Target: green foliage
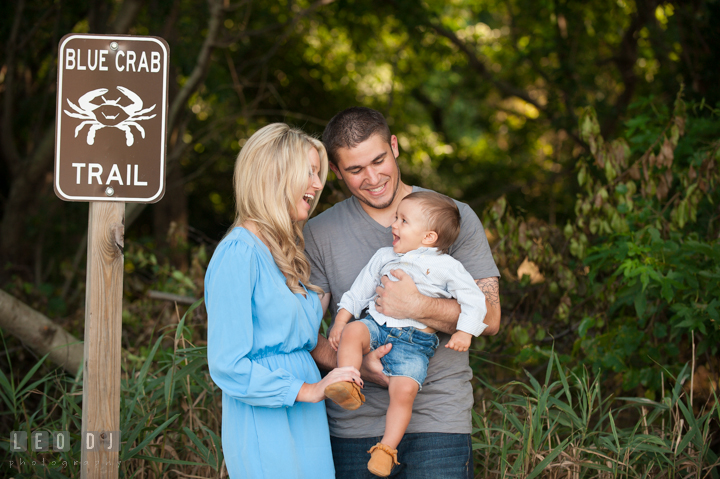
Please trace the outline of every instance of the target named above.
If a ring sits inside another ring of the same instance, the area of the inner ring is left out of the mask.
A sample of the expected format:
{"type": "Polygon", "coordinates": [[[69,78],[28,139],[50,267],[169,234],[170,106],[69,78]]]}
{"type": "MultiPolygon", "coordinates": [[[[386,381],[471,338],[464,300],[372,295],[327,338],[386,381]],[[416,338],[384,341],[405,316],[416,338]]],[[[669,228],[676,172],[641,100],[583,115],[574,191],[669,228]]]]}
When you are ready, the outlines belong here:
{"type": "Polygon", "coordinates": [[[681,385],[689,376],[687,364],[681,371],[672,388],[657,401],[640,398],[613,398],[602,393],[600,379],[591,377],[584,369],[577,373],[568,373],[555,354],[551,353],[542,384],[527,372],[527,382],[511,382],[498,390],[485,383],[487,399],[482,400],[479,409],[473,412],[473,449],[476,455],[476,477],[491,478],[518,477],[584,477],[671,478],[685,476],[718,478],[718,456],[711,448],[712,424],[720,412],[720,404],[716,401],[709,407],[696,414],[681,385]]]}
{"type": "Polygon", "coordinates": [[[577,160],[577,180],[582,192],[577,195],[574,218],[562,228],[513,214],[503,198],[486,211],[484,223],[489,227],[498,264],[504,268],[504,305],[512,312],[506,319],[515,323],[509,335],[517,351],[515,363],[528,366],[542,361],[556,335],[558,351],[573,356],[577,365],[586,364],[612,382],[610,387],[641,392],[651,399],[658,395],[661,381],[658,364],[677,372],[682,360],[694,352],[706,359],[711,370],[720,344],[720,318],[718,314],[720,245],[718,241],[717,206],[720,202],[718,154],[720,147],[720,119],[717,111],[696,105],[687,106],[679,93],[672,109],[645,100],[633,105],[635,116],[626,122],[625,136],[609,141],[602,137],[593,108],[585,109],[579,120],[580,137],[587,143],[591,155],[577,160]],[[537,266],[539,280],[514,279],[513,271],[522,269],[523,258],[537,266]],[[527,341],[533,333],[538,340],[527,341]],[[548,336],[538,334],[543,328],[548,336]]]}
{"type": "MultiPolygon", "coordinates": [[[[557,355],[551,351],[542,382],[527,372],[526,382],[513,381],[499,389],[483,382],[484,394],[473,413],[473,448],[479,477],[557,477],[558,473],[576,472],[583,474],[593,473],[601,477],[674,477],[691,473],[717,479],[717,455],[710,447],[714,421],[720,420],[720,401],[695,411],[682,384],[692,380],[686,365],[657,402],[642,398],[614,398],[602,393],[600,379],[591,377],[585,369],[577,373],[568,372],[557,355]]],[[[185,339],[187,322],[199,301],[166,333],[150,344],[144,358],[124,361],[120,412],[122,445],[120,460],[120,477],[163,477],[172,472],[199,477],[223,477],[224,469],[220,435],[221,392],[212,382],[207,369],[206,348],[193,345],[185,339]]],[[[22,381],[0,375],[0,384],[8,415],[14,416],[13,431],[68,430],[71,435],[71,450],[66,453],[14,453],[7,456],[13,461],[14,477],[66,479],[79,476],[80,467],[81,378],[73,379],[55,371],[49,371],[31,383],[30,379],[45,362],[43,357],[22,381]],[[30,401],[31,394],[41,398],[39,406],[30,401]]],[[[3,438],[0,447],[7,452],[10,444],[3,438]]]]}
{"type": "MultiPolygon", "coordinates": [[[[221,477],[223,458],[219,434],[221,422],[221,392],[210,379],[207,366],[206,347],[195,346],[186,339],[188,328],[186,322],[201,304],[201,300],[190,307],[169,332],[162,335],[154,342],[144,358],[124,358],[121,388],[120,421],[122,446],[119,461],[120,477],[134,477],[139,473],[162,478],[169,470],[180,468],[199,477],[221,477]]],[[[17,382],[0,371],[0,395],[6,407],[3,414],[12,416],[12,430],[28,431],[69,431],[71,450],[66,453],[37,453],[29,451],[9,454],[8,436],[1,439],[0,446],[14,463],[15,477],[40,478],[79,478],[81,455],[80,447],[82,378],[70,378],[57,371],[49,371],[34,381],[29,381],[46,361],[43,357],[23,379],[17,382]],[[31,396],[41,397],[39,404],[34,404],[31,396]]]]}
{"type": "MultiPolygon", "coordinates": [[[[720,143],[716,136],[705,138],[693,126],[680,92],[671,114],[660,115],[654,123],[644,111],[628,122],[627,141],[622,138],[606,144],[593,124],[595,115],[589,109],[581,119],[581,135],[591,146],[593,164],[580,161],[579,171],[593,170],[584,184],[586,194],[577,201],[578,216],[571,235],[588,234],[593,238],[590,249],[573,252],[590,268],[589,281],[595,284],[593,299],[596,312],[590,319],[604,323],[587,336],[588,322],[582,332],[579,345],[587,354],[586,361],[595,368],[624,373],[624,389],[634,389],[639,383],[653,391],[657,391],[657,380],[651,381],[647,369],[655,363],[667,365],[678,362],[679,345],[695,341],[698,353],[716,356],[720,342],[720,319],[716,309],[720,286],[718,280],[720,248],[712,223],[713,211],[720,197],[717,188],[716,156],[720,143]],[[630,143],[636,151],[644,151],[638,159],[629,164],[630,143]],[[649,125],[645,130],[638,129],[639,124],[649,125]]],[[[714,135],[719,133],[715,112],[710,113],[716,123],[714,135]]]]}

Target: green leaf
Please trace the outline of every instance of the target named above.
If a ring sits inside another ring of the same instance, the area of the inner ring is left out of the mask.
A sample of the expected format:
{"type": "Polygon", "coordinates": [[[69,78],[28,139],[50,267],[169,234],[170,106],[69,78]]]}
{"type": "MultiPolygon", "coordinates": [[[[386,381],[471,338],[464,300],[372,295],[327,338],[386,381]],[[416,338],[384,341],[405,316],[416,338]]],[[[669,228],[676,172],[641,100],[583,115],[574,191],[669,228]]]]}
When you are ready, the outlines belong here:
{"type": "Polygon", "coordinates": [[[9,409],[14,412],[16,408],[16,398],[15,389],[1,368],[0,371],[0,385],[4,391],[3,398],[7,405],[9,409]]]}
{"type": "Polygon", "coordinates": [[[696,428],[691,427],[680,442],[676,449],[674,453],[676,457],[682,453],[685,448],[693,439],[696,433],[696,428]]]}
{"type": "Polygon", "coordinates": [[[664,323],[660,322],[656,322],[654,326],[654,336],[659,339],[665,338],[667,335],[667,327],[664,323]]]}
{"type": "Polygon", "coordinates": [[[634,304],[637,314],[639,318],[643,317],[647,306],[647,301],[646,296],[644,291],[635,296],[634,304]]]}
{"type": "Polygon", "coordinates": [[[20,392],[16,393],[19,395],[24,392],[23,387],[27,381],[29,381],[37,370],[41,367],[47,357],[48,357],[49,353],[41,358],[31,369],[24,377],[20,382],[16,390],[20,392]]]}
{"type": "Polygon", "coordinates": [[[568,403],[572,408],[572,397],[570,388],[564,370],[560,365],[559,358],[557,354],[553,354],[554,359],[556,363],[556,368],[558,372],[561,382],[563,386],[563,392],[565,393],[568,403]]]}
{"type": "Polygon", "coordinates": [[[571,438],[568,437],[560,444],[553,449],[554,450],[538,464],[527,477],[527,479],[533,479],[538,476],[545,471],[545,468],[559,455],[564,451],[565,447],[571,438]]]}
{"type": "Polygon", "coordinates": [[[210,451],[202,442],[192,430],[187,427],[183,427],[183,430],[197,448],[197,451],[200,456],[208,462],[210,457],[210,451]]]}
{"type": "Polygon", "coordinates": [[[585,338],[588,330],[595,326],[595,318],[586,316],[581,322],[578,328],[578,334],[580,338],[585,338]]]}
{"type": "Polygon", "coordinates": [[[177,413],[164,422],[148,435],[145,438],[140,444],[128,452],[128,454],[122,460],[127,460],[132,458],[139,452],[145,448],[151,441],[171,424],[176,419],[180,416],[180,413],[177,413]]]}
{"type": "Polygon", "coordinates": [[[716,298],[711,301],[707,306],[706,310],[709,315],[714,321],[719,322],[720,322],[720,316],[718,313],[717,307],[720,305],[720,301],[716,298]]]}

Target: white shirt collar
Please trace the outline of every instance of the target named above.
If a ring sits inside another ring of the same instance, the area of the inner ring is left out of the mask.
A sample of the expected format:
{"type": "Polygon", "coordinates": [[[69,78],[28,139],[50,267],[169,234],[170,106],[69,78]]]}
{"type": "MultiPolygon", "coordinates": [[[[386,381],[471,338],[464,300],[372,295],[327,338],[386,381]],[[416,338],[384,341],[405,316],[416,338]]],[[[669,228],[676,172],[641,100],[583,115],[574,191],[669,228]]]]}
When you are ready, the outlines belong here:
{"type": "Polygon", "coordinates": [[[434,247],[421,247],[414,250],[412,250],[406,253],[395,253],[399,256],[429,254],[439,255],[440,253],[438,249],[434,247]]]}

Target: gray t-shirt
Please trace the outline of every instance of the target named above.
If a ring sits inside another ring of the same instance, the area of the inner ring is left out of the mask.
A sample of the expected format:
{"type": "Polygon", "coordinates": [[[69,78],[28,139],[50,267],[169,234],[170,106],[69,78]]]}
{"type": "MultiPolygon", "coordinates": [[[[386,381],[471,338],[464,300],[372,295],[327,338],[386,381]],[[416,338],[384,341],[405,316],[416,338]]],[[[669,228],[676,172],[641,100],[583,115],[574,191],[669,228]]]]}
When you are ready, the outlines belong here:
{"type": "MultiPolygon", "coordinates": [[[[311,282],[331,294],[330,308],[333,319],[337,313],[337,305],[345,292],[350,289],[356,277],[378,249],[392,245],[391,228],[382,226],[369,216],[355,197],[351,197],[310,220],[304,228],[305,252],[311,264],[311,282]]],[[[444,347],[451,336],[439,332],[440,344],[429,365],[427,378],[414,402],[412,418],[407,433],[435,432],[444,433],[471,433],[471,413],[473,397],[470,381],[472,377],[468,352],[461,353],[444,347]]],[[[326,403],[331,436],[353,438],[382,436],[385,428],[385,416],[389,401],[388,390],[367,381],[363,390],[366,398],[365,405],[354,411],[344,410],[328,399],[326,403]]],[[[469,205],[456,201],[461,214],[461,230],[457,240],[451,247],[449,253],[462,264],[474,279],[500,276],[492,256],[482,224],[469,205]]],[[[413,186],[413,192],[425,190],[413,186]]]]}

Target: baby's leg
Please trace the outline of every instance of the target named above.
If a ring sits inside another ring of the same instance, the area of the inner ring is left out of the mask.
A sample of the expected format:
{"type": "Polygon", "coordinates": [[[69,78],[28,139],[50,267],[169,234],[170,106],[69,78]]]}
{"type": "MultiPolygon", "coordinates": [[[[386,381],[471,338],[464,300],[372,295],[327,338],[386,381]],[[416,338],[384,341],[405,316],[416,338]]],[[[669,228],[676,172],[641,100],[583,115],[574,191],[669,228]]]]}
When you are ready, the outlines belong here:
{"type": "MultiPolygon", "coordinates": [[[[338,367],[352,366],[360,370],[362,363],[363,355],[370,351],[370,334],[367,326],[358,320],[349,324],[343,329],[338,350],[338,367]]],[[[353,382],[338,382],[330,385],[325,388],[325,395],[337,404],[347,410],[355,410],[365,402],[365,398],[359,385],[353,382]]]]}
{"type": "Polygon", "coordinates": [[[394,376],[389,379],[389,388],[390,402],[386,416],[386,427],[381,443],[396,449],[404,434],[411,419],[413,403],[419,389],[418,383],[412,378],[401,376],[394,376]]]}
{"type": "Polygon", "coordinates": [[[370,352],[370,334],[366,325],[359,321],[355,321],[348,324],[344,329],[341,337],[337,355],[339,367],[352,366],[359,370],[361,368],[363,356],[370,352]]]}

